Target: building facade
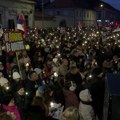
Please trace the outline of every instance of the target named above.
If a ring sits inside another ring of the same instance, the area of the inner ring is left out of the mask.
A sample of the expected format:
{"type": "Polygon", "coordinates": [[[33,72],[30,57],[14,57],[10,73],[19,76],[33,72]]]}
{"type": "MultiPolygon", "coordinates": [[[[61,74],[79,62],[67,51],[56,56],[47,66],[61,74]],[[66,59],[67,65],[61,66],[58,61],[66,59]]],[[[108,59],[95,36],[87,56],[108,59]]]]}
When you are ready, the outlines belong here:
{"type": "Polygon", "coordinates": [[[35,5],[35,1],[33,0],[0,0],[0,24],[4,27],[2,28],[7,28],[11,29],[16,28],[18,17],[18,16],[22,14],[22,16],[23,14],[27,25],[27,26],[32,27],[34,26],[34,19],[35,5]]]}
{"type": "Polygon", "coordinates": [[[94,24],[96,20],[96,11],[93,9],[87,6],[85,6],[79,3],[79,0],[65,0],[67,1],[61,0],[56,0],[47,7],[44,10],[44,14],[50,16],[55,16],[56,20],[55,18],[56,24],[55,22],[56,26],[55,24],[56,27],[60,25],[61,21],[64,21],[62,20],[66,21],[66,25],[69,26],[76,26],[78,22],[82,22],[80,23],[83,24],[85,26],[89,26],[94,24]]]}
{"type": "Polygon", "coordinates": [[[96,20],[96,12],[92,10],[88,9],[76,8],[58,8],[53,9],[47,9],[45,10],[45,14],[51,16],[56,16],[56,21],[58,26],[60,22],[64,20],[66,21],[67,26],[76,26],[78,22],[82,22],[80,23],[86,26],[88,26],[94,24],[96,20]]]}

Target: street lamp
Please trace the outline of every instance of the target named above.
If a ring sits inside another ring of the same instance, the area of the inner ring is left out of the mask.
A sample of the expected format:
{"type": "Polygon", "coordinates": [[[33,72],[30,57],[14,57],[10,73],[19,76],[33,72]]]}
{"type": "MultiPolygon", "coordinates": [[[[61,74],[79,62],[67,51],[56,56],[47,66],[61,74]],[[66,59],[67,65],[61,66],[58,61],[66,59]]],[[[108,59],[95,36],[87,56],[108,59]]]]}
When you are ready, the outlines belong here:
{"type": "Polygon", "coordinates": [[[105,5],[101,4],[100,7],[103,8],[104,6],[105,5]]]}

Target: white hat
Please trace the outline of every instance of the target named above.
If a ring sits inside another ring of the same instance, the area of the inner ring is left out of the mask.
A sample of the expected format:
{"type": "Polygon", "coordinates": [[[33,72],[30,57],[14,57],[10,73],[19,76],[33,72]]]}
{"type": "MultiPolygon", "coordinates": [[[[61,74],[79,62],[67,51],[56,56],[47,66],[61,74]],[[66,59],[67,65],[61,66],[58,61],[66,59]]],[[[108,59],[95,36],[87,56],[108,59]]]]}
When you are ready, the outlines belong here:
{"type": "Polygon", "coordinates": [[[7,83],[8,83],[8,80],[6,78],[2,77],[0,79],[0,85],[3,86],[7,83]]]}
{"type": "Polygon", "coordinates": [[[17,72],[13,72],[13,76],[12,74],[14,81],[16,79],[20,79],[21,78],[19,73],[17,72]]]}
{"type": "Polygon", "coordinates": [[[35,68],[34,71],[39,75],[41,73],[41,69],[37,68],[35,68]]]}
{"type": "Polygon", "coordinates": [[[85,102],[91,102],[92,100],[91,95],[88,89],[84,89],[86,90],[82,90],[79,94],[80,99],[85,102]]]}
{"type": "Polygon", "coordinates": [[[59,60],[57,58],[53,58],[53,61],[56,65],[56,62],[59,60]]]}

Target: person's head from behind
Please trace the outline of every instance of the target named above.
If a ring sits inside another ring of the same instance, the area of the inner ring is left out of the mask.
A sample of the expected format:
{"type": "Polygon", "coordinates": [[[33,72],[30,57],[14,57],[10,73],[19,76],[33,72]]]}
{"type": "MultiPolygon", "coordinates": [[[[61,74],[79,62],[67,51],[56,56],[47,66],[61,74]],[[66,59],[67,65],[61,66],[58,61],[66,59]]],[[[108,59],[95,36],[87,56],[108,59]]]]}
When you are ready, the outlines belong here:
{"type": "Polygon", "coordinates": [[[63,113],[60,118],[60,120],[79,120],[79,116],[78,109],[72,106],[68,108],[63,112],[63,113]]]}
{"type": "Polygon", "coordinates": [[[77,67],[78,66],[70,66],[70,72],[74,75],[76,75],[79,71],[77,67]]]}
{"type": "Polygon", "coordinates": [[[62,61],[62,62],[64,65],[68,65],[68,61],[67,58],[64,58],[62,61]]]}
{"type": "Polygon", "coordinates": [[[32,105],[37,106],[41,106],[42,103],[44,103],[43,97],[37,96],[35,96],[33,100],[32,105]]]}

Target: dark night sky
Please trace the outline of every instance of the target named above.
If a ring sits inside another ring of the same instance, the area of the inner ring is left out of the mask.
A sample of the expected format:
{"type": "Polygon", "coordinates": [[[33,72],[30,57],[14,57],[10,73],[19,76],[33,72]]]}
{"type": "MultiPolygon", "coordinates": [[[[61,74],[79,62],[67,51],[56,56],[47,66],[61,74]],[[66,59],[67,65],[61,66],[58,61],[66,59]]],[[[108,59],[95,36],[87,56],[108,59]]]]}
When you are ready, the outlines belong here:
{"type": "Polygon", "coordinates": [[[120,0],[102,0],[108,3],[114,7],[115,8],[119,10],[120,10],[120,0]]]}
{"type": "MultiPolygon", "coordinates": [[[[115,8],[119,10],[120,10],[120,0],[102,0],[100,1],[104,1],[108,3],[114,7],[115,8]]],[[[51,1],[52,2],[56,0],[43,0],[44,2],[51,1]]],[[[39,1],[43,1],[41,0],[36,0],[39,1]]]]}

